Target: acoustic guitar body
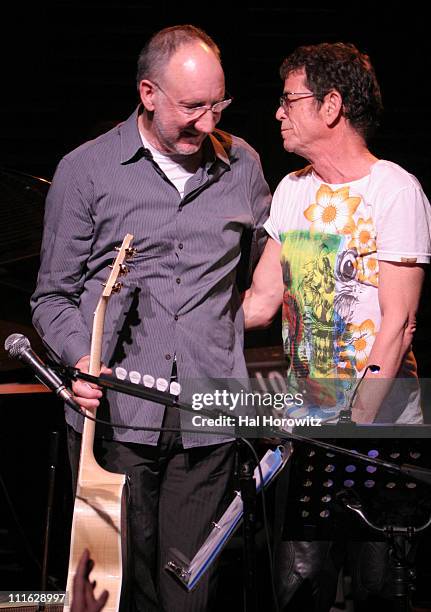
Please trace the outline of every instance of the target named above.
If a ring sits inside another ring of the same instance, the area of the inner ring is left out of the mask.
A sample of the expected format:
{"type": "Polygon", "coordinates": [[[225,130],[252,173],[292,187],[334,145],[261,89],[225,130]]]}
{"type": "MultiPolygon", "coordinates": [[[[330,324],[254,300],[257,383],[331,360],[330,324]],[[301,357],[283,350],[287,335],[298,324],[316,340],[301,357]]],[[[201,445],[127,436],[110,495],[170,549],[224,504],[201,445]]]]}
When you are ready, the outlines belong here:
{"type": "MultiPolygon", "coordinates": [[[[91,580],[96,582],[95,596],[98,597],[105,588],[110,594],[105,608],[106,612],[118,612],[120,608],[121,592],[126,589],[123,579],[123,569],[127,555],[127,536],[126,525],[127,489],[124,475],[111,473],[102,469],[97,464],[99,480],[93,479],[89,482],[84,481],[78,484],[75,501],[72,528],[67,591],[71,602],[73,580],[77,566],[85,547],[91,551],[91,558],[96,562],[91,574],[91,580]]],[[[70,610],[69,606],[64,606],[65,611],[70,610]]]]}

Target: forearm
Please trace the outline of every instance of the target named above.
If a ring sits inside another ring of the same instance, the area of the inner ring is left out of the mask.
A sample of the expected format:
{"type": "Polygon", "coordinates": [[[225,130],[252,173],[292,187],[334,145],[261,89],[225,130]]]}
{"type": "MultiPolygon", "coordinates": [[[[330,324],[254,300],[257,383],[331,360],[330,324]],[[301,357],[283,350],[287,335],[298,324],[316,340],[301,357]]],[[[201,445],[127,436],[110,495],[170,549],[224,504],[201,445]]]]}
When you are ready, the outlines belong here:
{"type": "Polygon", "coordinates": [[[381,314],[380,328],[377,334],[368,358],[367,363],[379,366],[379,373],[374,375],[368,370],[365,382],[361,386],[353,411],[353,420],[360,423],[372,422],[377,414],[384,399],[392,385],[393,379],[397,376],[404,358],[412,343],[416,325],[416,314],[419,302],[424,276],[423,266],[410,266],[392,262],[380,261],[379,266],[379,303],[381,314]]]}
{"type": "Polygon", "coordinates": [[[404,358],[411,346],[415,329],[414,322],[405,319],[400,321],[389,318],[384,318],[367,361],[367,365],[377,365],[381,369],[376,373],[368,370],[358,392],[357,398],[352,410],[352,419],[358,423],[372,423],[377,415],[384,400],[390,390],[402,364],[404,358]]]}
{"type": "Polygon", "coordinates": [[[380,365],[380,377],[393,378],[397,375],[405,355],[410,348],[412,343],[416,326],[416,321],[411,319],[407,316],[403,319],[397,321],[390,317],[384,317],[381,322],[381,326],[379,331],[376,335],[376,339],[372,348],[367,363],[380,365]]]}
{"type": "Polygon", "coordinates": [[[275,293],[268,295],[262,295],[255,291],[252,284],[252,287],[245,292],[243,303],[245,323],[245,328],[249,330],[268,327],[273,320],[281,303],[281,297],[275,293]]]}

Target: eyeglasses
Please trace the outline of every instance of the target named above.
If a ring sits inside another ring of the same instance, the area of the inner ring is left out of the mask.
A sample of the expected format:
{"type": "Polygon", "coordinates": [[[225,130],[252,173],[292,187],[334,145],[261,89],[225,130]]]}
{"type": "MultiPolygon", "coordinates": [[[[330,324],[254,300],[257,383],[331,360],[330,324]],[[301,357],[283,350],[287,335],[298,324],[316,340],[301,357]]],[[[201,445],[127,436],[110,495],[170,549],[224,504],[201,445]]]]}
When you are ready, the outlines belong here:
{"type": "Polygon", "coordinates": [[[219,114],[230,105],[233,100],[233,97],[228,97],[222,100],[211,105],[204,105],[192,106],[175,102],[159,84],[154,81],[152,81],[161,92],[169,99],[171,103],[187,116],[192,119],[196,119],[203,115],[208,111],[210,111],[215,114],[219,114]]]}
{"type": "Polygon", "coordinates": [[[279,105],[285,112],[289,112],[292,104],[296,101],[316,96],[314,93],[308,92],[284,92],[279,99],[279,105]],[[298,96],[292,100],[287,96],[294,96],[298,96]]]}

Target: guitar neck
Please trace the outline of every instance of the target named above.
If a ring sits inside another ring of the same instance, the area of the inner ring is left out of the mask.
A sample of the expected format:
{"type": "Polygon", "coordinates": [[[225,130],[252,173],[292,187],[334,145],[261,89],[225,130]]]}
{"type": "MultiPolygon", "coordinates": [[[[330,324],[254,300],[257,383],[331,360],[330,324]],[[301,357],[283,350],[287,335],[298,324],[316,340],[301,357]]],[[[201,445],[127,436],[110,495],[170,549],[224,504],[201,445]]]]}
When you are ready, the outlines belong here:
{"type": "Polygon", "coordinates": [[[102,343],[104,323],[108,297],[107,299],[103,295],[100,299],[95,311],[93,323],[90,356],[89,373],[92,375],[98,376],[100,372],[101,364],[102,343]]]}
{"type": "MultiPolygon", "coordinates": [[[[112,293],[121,290],[121,283],[117,282],[118,277],[125,271],[123,263],[127,257],[132,255],[132,250],[129,248],[134,236],[127,234],[124,239],[117,256],[112,266],[112,270],[107,281],[104,285],[104,289],[95,310],[93,322],[92,337],[90,354],[89,373],[98,377],[101,367],[102,343],[105,318],[106,311],[109,299],[112,293]]],[[[95,433],[95,421],[85,418],[82,437],[80,463],[78,479],[78,483],[91,481],[95,482],[102,478],[106,478],[107,472],[99,466],[94,457],[93,449],[95,433]]],[[[88,416],[96,418],[96,409],[85,411],[88,416]]]]}
{"type": "MultiPolygon", "coordinates": [[[[96,478],[101,469],[94,456],[94,443],[96,423],[93,420],[85,419],[82,437],[81,448],[81,455],[79,475],[79,481],[88,481],[89,479],[96,478]]],[[[89,372],[92,375],[98,376],[101,368],[101,359],[104,322],[107,304],[107,299],[102,296],[100,299],[94,315],[90,355],[89,372]]],[[[95,418],[97,414],[97,409],[87,409],[86,414],[91,417],[95,418]]]]}

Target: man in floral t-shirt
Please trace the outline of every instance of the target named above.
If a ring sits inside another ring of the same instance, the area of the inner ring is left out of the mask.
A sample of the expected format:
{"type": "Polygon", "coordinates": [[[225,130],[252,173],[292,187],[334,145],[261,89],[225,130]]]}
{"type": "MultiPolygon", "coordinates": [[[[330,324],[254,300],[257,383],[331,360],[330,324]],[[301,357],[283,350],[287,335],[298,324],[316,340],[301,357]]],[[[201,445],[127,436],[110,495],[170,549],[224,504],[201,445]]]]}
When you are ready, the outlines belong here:
{"type": "MultiPolygon", "coordinates": [[[[324,44],[298,48],[283,63],[280,71],[284,87],[276,117],[280,122],[284,149],[303,157],[311,164],[284,177],[275,192],[270,217],[265,226],[270,237],[244,300],[246,327],[253,328],[269,325],[281,304],[284,348],[290,362],[290,377],[308,391],[304,405],[286,409],[289,416],[313,415],[336,423],[339,409],[347,407],[360,377],[365,377],[352,408],[352,419],[358,423],[386,422],[417,423],[422,422],[415,360],[411,350],[416,314],[424,277],[424,264],[429,263],[431,252],[431,216],[429,203],[416,178],[392,162],[377,159],[367,147],[366,139],[376,125],[382,107],[379,87],[369,59],[351,44],[324,44]],[[378,365],[378,373],[367,366],[378,365]]],[[[280,609],[328,611],[334,601],[339,564],[335,563],[337,546],[328,542],[280,542],[277,563],[280,609]]],[[[359,575],[371,592],[378,593],[382,586],[387,552],[385,545],[363,543],[356,555],[354,577],[359,575]],[[370,573],[368,559],[376,560],[381,559],[370,573]]],[[[353,581],[356,597],[364,600],[368,594],[363,591],[353,581]]]]}
{"type": "MultiPolygon", "coordinates": [[[[311,164],[284,177],[274,195],[270,217],[264,226],[270,237],[244,301],[247,328],[267,326],[282,303],[283,338],[285,351],[290,360],[292,377],[314,382],[313,389],[324,379],[342,380],[345,397],[334,397],[333,402],[319,403],[319,417],[334,420],[340,408],[344,407],[360,376],[377,382],[362,386],[353,410],[353,420],[359,423],[376,422],[418,423],[422,421],[415,362],[411,349],[417,308],[424,276],[424,264],[429,263],[431,251],[430,238],[431,216],[429,203],[416,178],[392,162],[377,159],[367,148],[366,137],[375,126],[381,108],[380,91],[367,56],[359,53],[352,45],[324,44],[313,47],[301,47],[284,62],[281,71],[285,87],[276,116],[280,123],[284,148],[307,159],[311,164]],[[378,374],[366,369],[368,364],[379,365],[378,374]],[[390,390],[395,377],[410,383],[397,384],[390,390]]],[[[307,406],[290,410],[293,415],[316,409],[310,401],[307,406]]]]}

